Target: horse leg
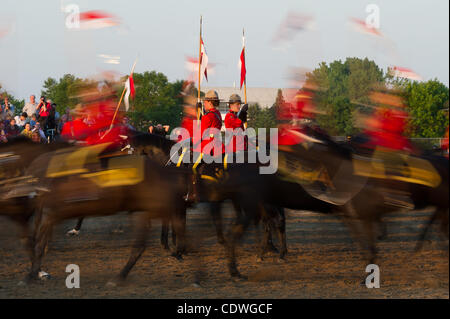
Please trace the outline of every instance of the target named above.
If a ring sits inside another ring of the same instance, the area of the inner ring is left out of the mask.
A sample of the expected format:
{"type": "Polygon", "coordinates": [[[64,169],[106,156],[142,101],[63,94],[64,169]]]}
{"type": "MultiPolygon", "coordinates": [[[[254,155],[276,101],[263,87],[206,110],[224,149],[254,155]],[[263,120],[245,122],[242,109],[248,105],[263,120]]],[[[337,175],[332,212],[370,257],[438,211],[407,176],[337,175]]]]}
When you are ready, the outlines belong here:
{"type": "Polygon", "coordinates": [[[374,226],[374,221],[370,220],[364,220],[364,226],[366,231],[368,247],[369,251],[369,260],[370,264],[374,264],[377,256],[377,255],[374,226]]]}
{"type": "Polygon", "coordinates": [[[66,234],[66,235],[71,236],[78,236],[83,222],[84,217],[78,218],[76,226],[71,230],[69,230],[66,234]]]}
{"type": "Polygon", "coordinates": [[[355,239],[363,251],[367,249],[367,239],[365,231],[361,229],[361,222],[360,217],[357,212],[352,202],[350,201],[344,205],[344,210],[343,221],[347,226],[350,232],[352,238],[355,239]]]}
{"type": "Polygon", "coordinates": [[[433,214],[426,224],[423,231],[419,237],[418,241],[414,250],[415,253],[419,252],[422,249],[424,241],[428,231],[431,227],[434,221],[435,221],[439,214],[440,210],[438,209],[437,208],[433,214]]]}
{"type": "Polygon", "coordinates": [[[230,241],[227,245],[228,261],[228,266],[229,272],[232,277],[241,278],[246,278],[241,275],[237,267],[236,254],[236,244],[242,236],[248,227],[250,223],[246,220],[244,223],[233,225],[231,232],[230,241]]]}
{"type": "MultiPolygon", "coordinates": [[[[144,214],[143,216],[139,216],[137,226],[136,235],[135,239],[129,259],[127,263],[121,271],[118,277],[119,281],[123,281],[127,276],[136,263],[139,259],[146,248],[146,244],[147,238],[151,225],[148,214],[144,214]]],[[[107,285],[116,285],[111,280],[107,285]]]]}
{"type": "Polygon", "coordinates": [[[171,226],[171,230],[172,230],[171,234],[172,244],[175,245],[176,245],[177,241],[177,239],[176,226],[175,228],[172,221],[171,226]]]}
{"type": "Polygon", "coordinates": [[[222,245],[226,242],[225,241],[223,233],[222,221],[221,208],[221,203],[219,202],[211,202],[210,205],[210,213],[212,217],[215,226],[218,242],[218,243],[222,245]]]}
{"type": "Polygon", "coordinates": [[[31,265],[31,269],[29,273],[25,279],[25,282],[28,283],[33,279],[37,278],[40,272],[42,261],[42,259],[45,254],[45,249],[47,245],[50,238],[53,225],[53,222],[47,217],[42,219],[42,221],[38,227],[40,227],[36,231],[33,246],[34,244],[32,255],[31,265]]]}
{"type": "Polygon", "coordinates": [[[169,224],[169,219],[167,218],[162,218],[161,232],[161,236],[160,240],[161,246],[164,250],[169,250],[168,238],[169,224]]]}
{"type": "Polygon", "coordinates": [[[376,223],[378,227],[378,231],[379,231],[377,239],[380,240],[384,240],[387,236],[387,223],[383,221],[383,220],[380,214],[376,219],[376,223]]]}
{"type": "Polygon", "coordinates": [[[182,259],[182,255],[185,253],[186,249],[185,245],[186,245],[185,233],[186,229],[186,207],[183,202],[182,205],[177,209],[174,217],[172,221],[173,232],[176,236],[175,237],[175,243],[176,249],[172,256],[180,260],[182,259]]]}
{"type": "Polygon", "coordinates": [[[244,214],[241,215],[241,218],[237,219],[236,224],[233,225],[231,229],[230,240],[226,242],[226,249],[228,261],[228,267],[230,275],[233,277],[245,279],[245,277],[241,275],[237,267],[236,254],[236,246],[237,242],[241,239],[243,235],[249,226],[251,221],[257,217],[258,210],[250,204],[243,207],[244,209],[244,214]]]}
{"type": "Polygon", "coordinates": [[[286,232],[286,222],[284,208],[280,207],[276,209],[279,214],[276,220],[276,227],[278,231],[279,241],[281,246],[279,258],[280,260],[284,260],[287,253],[286,232]]]}
{"type": "Polygon", "coordinates": [[[266,252],[273,252],[278,253],[279,251],[278,250],[273,243],[272,234],[273,224],[274,216],[276,216],[277,215],[276,208],[272,206],[267,207],[269,206],[264,205],[264,213],[266,214],[266,218],[263,218],[263,225],[265,234],[264,235],[264,240],[263,245],[265,253],[266,252]]]}
{"type": "Polygon", "coordinates": [[[263,238],[261,242],[260,251],[258,257],[257,256],[257,261],[262,261],[264,257],[265,251],[269,250],[269,246],[272,245],[273,247],[271,235],[271,230],[270,223],[267,219],[267,217],[263,217],[263,228],[264,226],[263,238]]]}

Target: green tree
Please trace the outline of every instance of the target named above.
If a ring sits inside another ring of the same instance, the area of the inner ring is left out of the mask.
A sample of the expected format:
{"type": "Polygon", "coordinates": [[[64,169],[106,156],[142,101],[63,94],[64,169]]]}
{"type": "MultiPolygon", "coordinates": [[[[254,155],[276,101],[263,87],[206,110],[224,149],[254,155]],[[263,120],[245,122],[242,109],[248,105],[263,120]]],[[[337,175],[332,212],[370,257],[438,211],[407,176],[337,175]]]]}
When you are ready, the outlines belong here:
{"type": "Polygon", "coordinates": [[[41,94],[50,100],[57,105],[56,108],[59,113],[63,113],[66,108],[73,108],[80,102],[79,95],[83,87],[87,85],[92,82],[90,80],[78,78],[71,74],[66,74],[58,80],[50,77],[45,80],[41,94]]]}
{"type": "Polygon", "coordinates": [[[374,62],[367,59],[353,58],[348,58],[343,62],[339,60],[332,62],[328,65],[323,61],[318,68],[307,74],[307,81],[316,84],[320,89],[316,91],[315,98],[315,104],[320,110],[325,111],[326,115],[317,115],[317,123],[331,134],[336,135],[344,135],[353,134],[356,130],[354,123],[354,116],[355,112],[369,103],[369,92],[376,84],[384,81],[384,75],[382,70],[374,62]]]}
{"type": "Polygon", "coordinates": [[[147,71],[143,73],[135,73],[133,77],[135,85],[136,93],[131,110],[128,114],[135,127],[140,130],[147,131],[149,125],[154,125],[159,124],[168,125],[172,128],[179,126],[182,116],[182,110],[183,100],[181,94],[183,81],[177,81],[171,84],[164,74],[153,71],[149,72],[147,71]]]}
{"type": "Polygon", "coordinates": [[[448,113],[449,88],[436,79],[425,82],[413,82],[409,81],[401,83],[404,90],[404,95],[410,117],[409,122],[408,132],[411,137],[438,138],[443,136],[447,127],[449,122],[448,113]]]}
{"type": "Polygon", "coordinates": [[[258,103],[249,105],[248,114],[248,127],[251,127],[255,129],[262,128],[268,128],[266,129],[277,127],[276,112],[275,105],[269,108],[261,108],[258,103]]]}

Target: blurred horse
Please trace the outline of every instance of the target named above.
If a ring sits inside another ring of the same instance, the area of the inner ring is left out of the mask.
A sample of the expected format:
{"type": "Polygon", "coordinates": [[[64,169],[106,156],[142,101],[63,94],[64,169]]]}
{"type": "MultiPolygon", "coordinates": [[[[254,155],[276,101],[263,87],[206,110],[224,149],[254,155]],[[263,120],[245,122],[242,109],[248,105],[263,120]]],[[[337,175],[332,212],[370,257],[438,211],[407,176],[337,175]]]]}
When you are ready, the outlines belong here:
{"type": "MultiPolygon", "coordinates": [[[[350,148],[337,144],[326,135],[319,131],[308,132],[317,142],[309,143],[306,148],[298,144],[289,150],[280,152],[281,157],[292,157],[312,169],[302,171],[303,177],[309,174],[315,177],[307,183],[300,182],[294,178],[297,172],[294,170],[290,175],[279,171],[272,175],[259,175],[256,166],[246,165],[234,166],[228,170],[229,177],[228,182],[224,187],[233,189],[256,201],[263,198],[266,203],[286,208],[301,210],[308,210],[325,213],[336,213],[342,216],[350,231],[362,246],[368,250],[370,263],[374,262],[376,257],[375,238],[375,226],[379,224],[383,215],[387,213],[398,209],[398,204],[387,201],[383,193],[386,188],[397,190],[401,187],[408,190],[414,203],[417,208],[428,206],[436,207],[436,214],[442,218],[448,235],[448,159],[445,163],[443,158],[426,158],[434,167],[443,181],[435,187],[426,186],[411,182],[395,182],[370,176],[361,176],[354,173],[354,155],[350,148]],[[326,174],[319,174],[324,168],[326,174]]],[[[229,263],[228,267],[231,275],[241,277],[236,265],[235,246],[257,214],[251,207],[251,203],[240,202],[247,207],[238,224],[234,226],[230,234],[228,249],[229,263]]]]}
{"type": "MultiPolygon", "coordinates": [[[[26,278],[26,283],[35,278],[40,268],[46,245],[50,239],[53,226],[65,219],[111,215],[121,211],[140,212],[135,232],[135,239],[130,257],[117,278],[119,280],[125,279],[128,274],[146,248],[146,240],[149,232],[152,219],[161,219],[170,218],[175,221],[182,208],[177,205],[181,202],[178,200],[178,180],[169,175],[155,162],[144,156],[132,155],[109,159],[108,169],[104,169],[98,158],[98,151],[95,147],[85,148],[78,148],[42,154],[28,167],[28,171],[33,173],[39,180],[40,185],[47,190],[40,198],[39,220],[35,238],[31,269],[26,278]],[[85,159],[81,166],[78,159],[85,159]]],[[[176,251],[181,254],[184,231],[182,222],[173,222],[178,236],[176,251]]]]}

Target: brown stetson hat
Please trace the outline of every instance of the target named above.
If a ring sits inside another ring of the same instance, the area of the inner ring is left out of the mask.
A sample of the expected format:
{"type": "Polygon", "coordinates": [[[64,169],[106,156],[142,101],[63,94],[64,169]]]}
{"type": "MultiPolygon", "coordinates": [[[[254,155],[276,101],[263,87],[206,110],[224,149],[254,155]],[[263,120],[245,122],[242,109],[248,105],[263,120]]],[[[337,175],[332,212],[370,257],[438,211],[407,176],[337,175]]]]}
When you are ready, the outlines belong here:
{"type": "Polygon", "coordinates": [[[237,103],[242,104],[241,97],[237,94],[232,94],[229,99],[228,104],[230,104],[237,103]]]}
{"type": "Polygon", "coordinates": [[[212,101],[217,100],[215,101],[219,101],[219,97],[217,92],[215,90],[211,90],[207,92],[204,98],[204,100],[212,101]]]}

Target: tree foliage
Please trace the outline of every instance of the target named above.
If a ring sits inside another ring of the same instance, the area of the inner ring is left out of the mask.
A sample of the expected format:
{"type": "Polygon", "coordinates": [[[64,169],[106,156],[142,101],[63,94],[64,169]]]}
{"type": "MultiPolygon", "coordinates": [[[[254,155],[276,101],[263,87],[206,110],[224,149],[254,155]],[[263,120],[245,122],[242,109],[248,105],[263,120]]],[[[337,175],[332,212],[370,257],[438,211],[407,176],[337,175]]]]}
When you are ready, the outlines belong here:
{"type": "Polygon", "coordinates": [[[276,112],[275,106],[268,108],[261,108],[258,103],[249,105],[248,114],[248,127],[251,127],[255,129],[261,128],[265,128],[267,129],[277,127],[276,112]]]}
{"type": "Polygon", "coordinates": [[[316,84],[320,89],[316,92],[315,99],[315,103],[319,109],[326,112],[326,115],[319,115],[317,119],[320,126],[327,130],[330,134],[337,135],[348,135],[353,133],[357,130],[354,125],[354,114],[356,110],[369,103],[369,92],[375,84],[384,81],[384,76],[383,72],[374,62],[367,59],[351,58],[347,58],[345,62],[335,61],[328,65],[323,61],[318,68],[307,74],[307,81],[316,84]]]}
{"type": "Polygon", "coordinates": [[[153,72],[136,73],[133,75],[136,91],[136,95],[129,113],[130,118],[135,127],[142,130],[147,131],[149,125],[154,125],[159,124],[168,125],[172,128],[179,126],[182,116],[182,108],[183,100],[181,94],[183,81],[177,81],[171,84],[165,75],[154,71],[153,72]]]}
{"type": "Polygon", "coordinates": [[[434,138],[443,136],[449,123],[448,112],[449,88],[436,79],[425,82],[413,82],[409,81],[401,84],[404,89],[404,95],[410,116],[408,134],[412,137],[417,137],[434,138]]]}
{"type": "MultiPolygon", "coordinates": [[[[78,78],[71,74],[66,74],[58,80],[50,77],[45,80],[41,94],[47,98],[51,99],[51,101],[57,105],[56,108],[59,113],[63,113],[67,107],[68,108],[72,109],[80,102],[79,95],[83,88],[93,82],[92,81],[85,79],[78,78]]],[[[39,98],[37,96],[37,101],[39,98]]]]}

